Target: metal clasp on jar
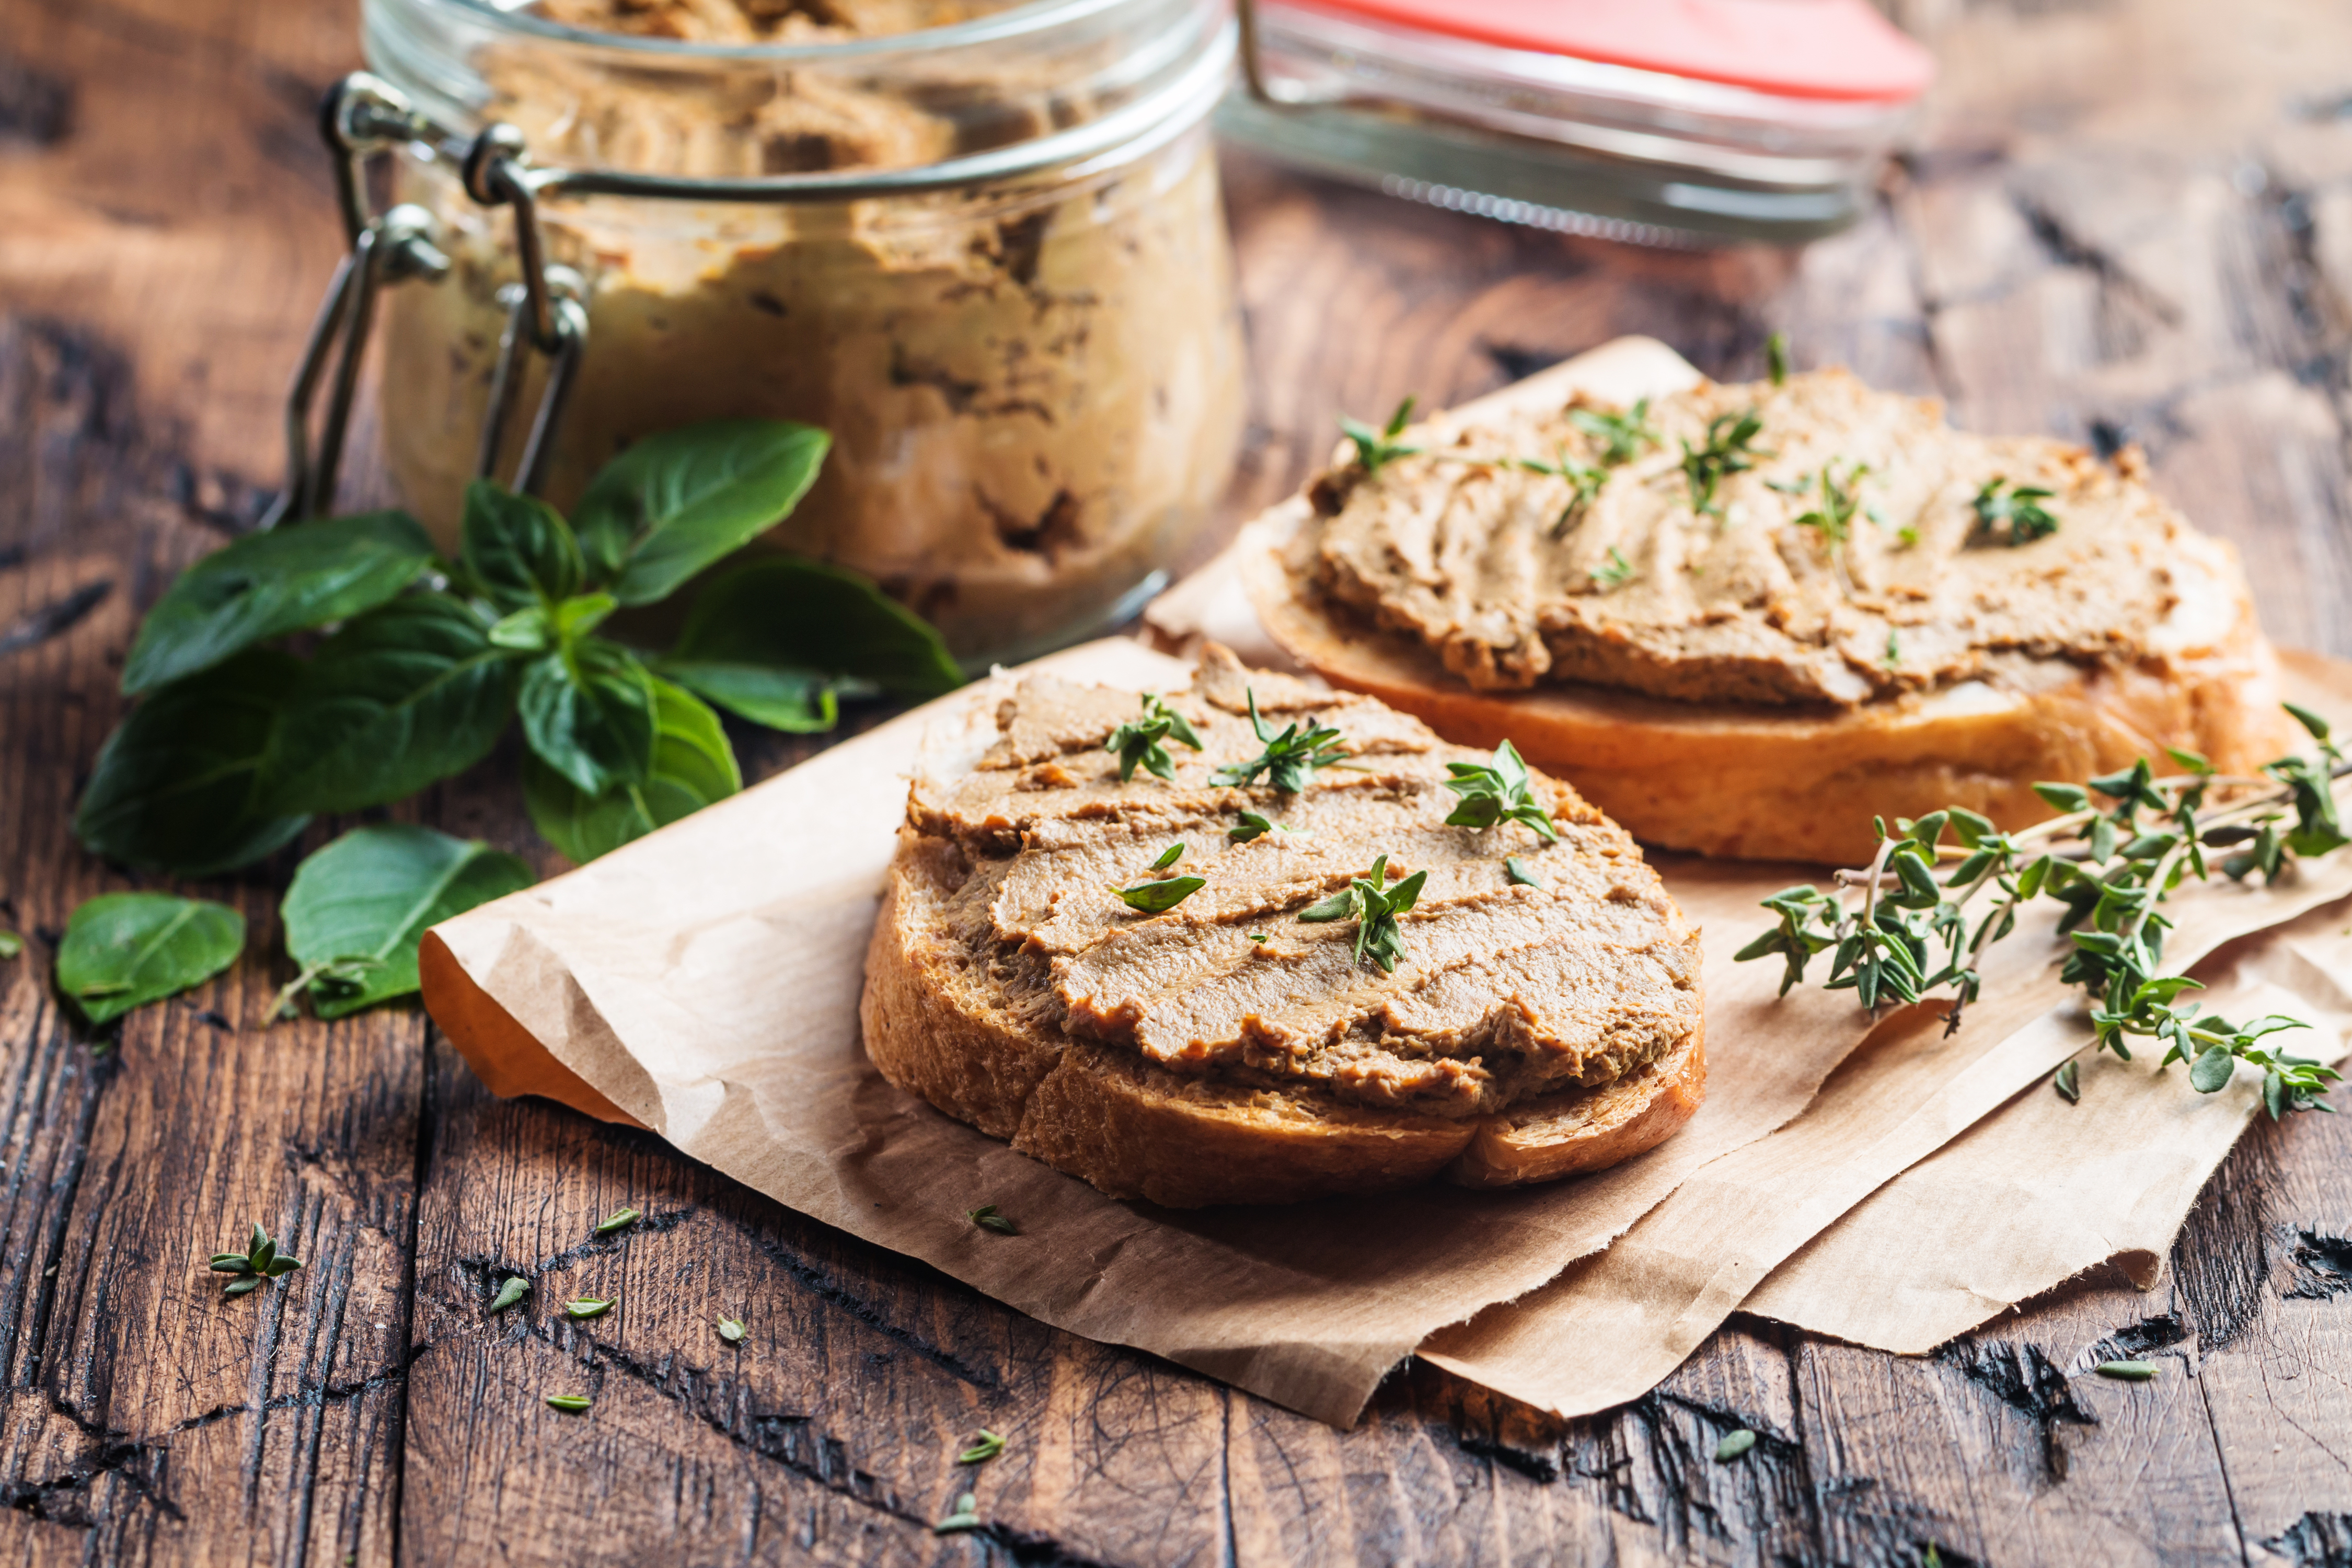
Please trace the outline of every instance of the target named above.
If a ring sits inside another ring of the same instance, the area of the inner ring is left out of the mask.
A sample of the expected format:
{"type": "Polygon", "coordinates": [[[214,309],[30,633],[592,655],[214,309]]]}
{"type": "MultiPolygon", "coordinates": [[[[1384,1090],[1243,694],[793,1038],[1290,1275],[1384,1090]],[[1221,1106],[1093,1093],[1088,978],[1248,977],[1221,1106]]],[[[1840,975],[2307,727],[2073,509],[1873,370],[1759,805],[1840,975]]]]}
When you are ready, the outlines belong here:
{"type": "Polygon", "coordinates": [[[382,287],[415,279],[438,283],[452,265],[436,243],[431,214],[406,203],[375,215],[367,210],[365,173],[371,158],[411,142],[463,166],[467,193],[485,206],[511,205],[524,280],[500,289],[499,301],[509,309],[476,469],[482,478],[494,474],[503,430],[522,380],[518,362],[525,344],[550,359],[549,374],[512,485],[531,494],[542,479],[551,437],[572,383],[588,332],[583,283],[575,272],[546,262],[520,133],[509,125],[492,123],[468,143],[458,142],[413,108],[404,94],[368,72],[353,72],[336,84],[321,103],[320,132],[334,153],[339,201],[352,248],[340,265],[310,332],[285,407],[288,466],[285,488],[260,523],[266,529],[331,510],[360,369],[382,287]],[[314,448],[310,429],[321,384],[331,381],[332,389],[314,448]]]}

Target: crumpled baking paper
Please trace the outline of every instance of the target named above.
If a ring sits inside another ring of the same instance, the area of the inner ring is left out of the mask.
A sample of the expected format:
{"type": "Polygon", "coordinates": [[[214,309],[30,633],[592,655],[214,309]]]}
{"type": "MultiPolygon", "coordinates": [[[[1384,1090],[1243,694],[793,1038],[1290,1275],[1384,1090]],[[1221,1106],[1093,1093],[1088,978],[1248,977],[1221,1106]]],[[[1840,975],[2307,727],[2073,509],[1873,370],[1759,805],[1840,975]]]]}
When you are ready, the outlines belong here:
{"type": "MultiPolygon", "coordinates": [[[[1446,1187],[1277,1208],[1172,1211],[1113,1200],[943,1116],[884,1082],[864,1058],[856,1020],[864,952],[911,773],[929,736],[964,743],[1005,691],[1003,676],[931,703],[578,870],[457,917],[427,933],[421,963],[430,1012],[495,1092],[543,1094],[607,1120],[629,1121],[799,1212],[928,1263],[998,1300],[1072,1332],[1148,1350],[1337,1426],[1350,1426],[1383,1374],[1415,1351],[1476,1381],[1563,1415],[1596,1410],[1644,1393],[1742,1306],[1862,1342],[1920,1350],[2109,1255],[2158,1252],[2250,1113],[2247,1088],[2196,1097],[2178,1069],[2160,1079],[2087,1063],[2072,1121],[2051,1122],[2047,1074],[2089,1043],[2088,1024],[2055,981],[2054,940],[2031,925],[1993,951],[1984,999],[1948,1039],[1929,1007],[1873,1020],[1844,994],[1802,988],[1776,999],[1779,962],[1734,965],[1728,956],[1768,922],[1758,900],[1804,875],[1803,868],[1660,857],[1668,888],[1706,934],[1709,1075],[1706,1106],[1668,1142],[1611,1171],[1542,1187],[1481,1194],[1446,1187]],[[2045,1190],[2096,1190],[2095,1205],[2062,1215],[2027,1205],[1997,1226],[1937,1226],[2013,1190],[2021,1159],[2045,1190]],[[1018,1226],[1011,1237],[973,1226],[967,1212],[992,1203],[1018,1226]]],[[[2299,915],[2351,921],[2352,853],[2269,889],[2221,885],[2179,895],[2170,951],[2185,963],[2253,931],[2283,930],[2225,955],[2275,1006],[2322,1024],[2304,1055],[2340,1051],[2344,996],[2316,983],[2331,961],[2299,915]]],[[[1115,638],[1040,661],[1066,677],[1143,690],[1181,684],[1184,664],[1115,638]]],[[[2294,659],[2299,700],[2352,715],[2352,667],[2294,659]]],[[[1664,351],[1614,346],[1612,374],[1664,351]]]]}

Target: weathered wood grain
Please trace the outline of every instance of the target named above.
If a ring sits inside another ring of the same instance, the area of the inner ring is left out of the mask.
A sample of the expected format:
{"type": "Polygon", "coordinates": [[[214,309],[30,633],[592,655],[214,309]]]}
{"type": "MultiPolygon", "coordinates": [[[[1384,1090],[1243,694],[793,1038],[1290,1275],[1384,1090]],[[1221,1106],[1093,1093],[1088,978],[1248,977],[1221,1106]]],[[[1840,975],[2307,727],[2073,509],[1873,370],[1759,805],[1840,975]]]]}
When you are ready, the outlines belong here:
{"type": "MultiPolygon", "coordinates": [[[[354,55],[352,6],[220,0],[26,0],[0,14],[0,920],[32,941],[0,973],[0,1550],[27,1562],[1629,1563],[1874,1563],[2352,1562],[2352,1127],[2319,1119],[2253,1133],[2217,1177],[2154,1293],[2095,1276],[1929,1358],[1905,1362],[1738,1320],[1656,1392],[1601,1419],[1560,1425],[1416,1364],[1390,1379],[1356,1432],[1339,1434],[1161,1363],[1055,1333],[922,1268],[811,1224],[632,1133],[538,1103],[492,1100],[413,1010],[261,1026],[284,964],[272,910],[288,861],[205,889],[247,913],[253,949],[230,976],[95,1037],[63,1016],[45,976],[58,930],[80,897],[135,881],[80,856],[64,834],[77,786],[120,705],[112,682],[136,616],[177,567],[250,521],[276,472],[275,401],[336,247],[310,100],[354,55]],[[260,1218],[310,1265],[261,1296],[224,1303],[202,1262],[260,1218]],[[2073,1376],[2114,1349],[2164,1363],[2147,1386],[2073,1376]],[[961,1539],[929,1528],[967,1489],[986,1524],[961,1539]],[[982,1426],[1011,1440],[988,1466],[953,1462],[982,1426]],[[523,1307],[483,1315],[508,1271],[534,1279],[523,1307]],[[1716,1442],[1743,1426],[1760,1435],[1746,1458],[1717,1466],[1716,1442]],[[592,1226],[625,1202],[647,1218],[602,1241],[592,1226]],[[574,1323],[562,1301],[617,1295],[610,1315],[574,1323]],[[542,1404],[576,1391],[596,1402],[578,1417],[542,1404]]],[[[2182,0],[1969,7],[1942,31],[1946,89],[1864,224],[1805,252],[1647,253],[1410,208],[1235,155],[1226,168],[1251,334],[1255,405],[1234,515],[1279,498],[1329,448],[1336,414],[1461,399],[1627,331],[1658,335],[1714,374],[1752,374],[1769,330],[1790,330],[1801,363],[1848,362],[1876,384],[1944,395],[1962,423],[2146,444],[2168,493],[2245,550],[2270,626],[2285,638],[2352,650],[2352,529],[2343,501],[2352,294],[2352,23],[2272,0],[2215,16],[2182,0]]],[[[420,818],[535,855],[505,754],[418,804],[420,818]]],[[[751,773],[788,766],[808,743],[739,735],[751,773]]],[[[364,440],[349,479],[354,500],[381,492],[364,440]]]]}

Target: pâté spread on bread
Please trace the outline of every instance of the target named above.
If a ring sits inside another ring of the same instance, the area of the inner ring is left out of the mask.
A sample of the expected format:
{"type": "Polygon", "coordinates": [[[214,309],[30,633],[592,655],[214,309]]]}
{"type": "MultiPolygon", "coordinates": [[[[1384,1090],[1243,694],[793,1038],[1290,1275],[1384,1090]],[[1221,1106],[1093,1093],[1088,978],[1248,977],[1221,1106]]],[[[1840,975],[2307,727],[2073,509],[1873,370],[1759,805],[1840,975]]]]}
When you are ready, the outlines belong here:
{"type": "Polygon", "coordinates": [[[1531,759],[1551,765],[1645,839],[1720,854],[1830,858],[1865,847],[1869,818],[1963,804],[2010,826],[2046,816],[2031,783],[2103,771],[2168,744],[2202,752],[2226,770],[2252,768],[2277,750],[2275,672],[2235,555],[2164,503],[2130,450],[2111,465],[2057,439],[1987,437],[1950,428],[1935,402],[1875,392],[1841,371],[1747,385],[1706,384],[1627,406],[1580,398],[1526,400],[1381,437],[1318,480],[1252,585],[1262,615],[1285,647],[1339,684],[1375,692],[1465,741],[1507,727],[1531,759]]]}
{"type": "Polygon", "coordinates": [[[1213,646],[1190,689],[1151,697],[1032,675],[1002,700],[992,744],[966,768],[917,778],[869,959],[862,1015],[867,1050],[885,1076],[951,1114],[1112,1194],[1178,1205],[1279,1201],[1409,1185],[1441,1174],[1482,1186],[1542,1180],[1613,1163],[1664,1138],[1696,1109],[1704,1083],[1698,940],[1630,837],[1564,785],[1498,757],[1444,744],[1417,721],[1366,700],[1246,669],[1213,646]]]}

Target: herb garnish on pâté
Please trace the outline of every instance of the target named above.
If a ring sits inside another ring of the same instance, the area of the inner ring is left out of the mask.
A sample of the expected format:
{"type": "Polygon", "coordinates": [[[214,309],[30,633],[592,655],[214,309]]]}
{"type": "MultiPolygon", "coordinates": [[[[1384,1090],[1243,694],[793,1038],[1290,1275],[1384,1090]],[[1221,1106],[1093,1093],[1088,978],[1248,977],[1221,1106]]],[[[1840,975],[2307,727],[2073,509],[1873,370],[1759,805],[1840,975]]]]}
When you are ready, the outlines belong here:
{"type": "Polygon", "coordinates": [[[1171,738],[1198,752],[1203,745],[1187,719],[1151,692],[1140,695],[1141,716],[1120,724],[1108,738],[1104,749],[1118,755],[1120,763],[1119,777],[1122,783],[1130,780],[1139,763],[1160,779],[1173,782],[1173,761],[1163,742],[1171,738]]]}
{"type": "Polygon", "coordinates": [[[1347,766],[1348,752],[1339,745],[1341,732],[1311,718],[1294,721],[1278,733],[1272,732],[1257,713],[1253,689],[1245,693],[1252,729],[1265,748],[1255,757],[1214,770],[1211,780],[1217,784],[1239,787],[1252,785],[1262,773],[1274,789],[1285,794],[1301,793],[1313,773],[1322,769],[1347,766]]]}
{"type": "MultiPolygon", "coordinates": [[[[2179,999],[2201,984],[2186,975],[2160,973],[2166,919],[2158,907],[2185,880],[2209,879],[2208,849],[2230,851],[2217,868],[2228,878],[2277,879],[2295,858],[2326,856],[2347,844],[2334,791],[2352,767],[2322,715],[2286,704],[2318,749],[2270,762],[2255,778],[2222,777],[2198,753],[2167,748],[2180,773],[2158,777],[2147,759],[2082,784],[2038,784],[2034,789],[2060,816],[2010,834],[1960,806],[1878,827],[1879,846],[1869,868],[1838,872],[1836,892],[1798,884],[1763,900],[1780,922],[1737,953],[1741,962],[1778,955],[1785,961],[1781,994],[1803,980],[1811,957],[1831,953],[1828,989],[1853,989],[1864,1005],[1917,1002],[1940,990],[1949,997],[1948,1034],[1980,991],[1982,953],[2015,930],[2020,908],[2045,897],[2066,906],[2057,928],[2072,945],[2060,977],[2089,998],[2097,1048],[2129,1060],[2134,1037],[2165,1043],[2164,1066],[2187,1060],[2191,1086],[2201,1094],[2223,1089],[2242,1060],[2263,1070],[2263,1101],[2274,1121],[2292,1111],[2332,1109],[2319,1100],[2340,1073],[2264,1043],[2270,1036],[2309,1026],[2275,1014],[2240,1025],[2179,999]],[[1981,895],[1991,903],[1979,916],[1969,908],[1981,895]]],[[[2078,1078],[2071,1073],[2055,1080],[2062,1096],[2079,1098],[2078,1078]]]]}

